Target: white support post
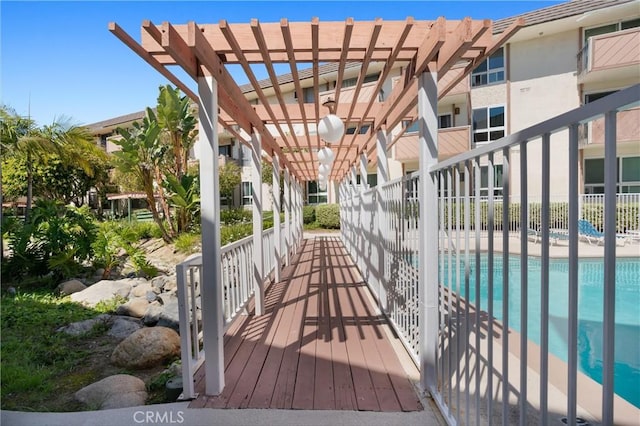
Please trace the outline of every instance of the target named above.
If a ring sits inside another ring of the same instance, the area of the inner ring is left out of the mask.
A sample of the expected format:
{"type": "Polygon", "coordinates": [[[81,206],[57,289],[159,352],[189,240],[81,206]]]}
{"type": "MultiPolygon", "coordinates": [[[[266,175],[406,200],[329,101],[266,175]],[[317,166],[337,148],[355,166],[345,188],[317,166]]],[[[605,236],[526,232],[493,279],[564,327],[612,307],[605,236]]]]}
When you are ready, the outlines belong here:
{"type": "Polygon", "coordinates": [[[254,131],[252,135],[252,169],[253,217],[253,274],[255,305],[255,314],[259,316],[264,313],[264,305],[263,240],[262,236],[263,232],[263,219],[262,214],[263,210],[262,195],[262,157],[261,136],[254,131]]]}
{"type": "Polygon", "coordinates": [[[288,168],[284,168],[284,203],[285,225],[285,263],[288,267],[290,263],[290,256],[292,248],[291,220],[291,196],[290,173],[288,168]]]}
{"type": "Polygon", "coordinates": [[[387,300],[387,287],[388,283],[386,280],[385,269],[384,246],[384,238],[387,236],[383,200],[382,186],[388,182],[389,178],[387,148],[387,138],[386,129],[378,130],[376,146],[377,158],[377,209],[376,214],[378,219],[377,222],[378,227],[377,231],[378,235],[378,263],[377,268],[378,272],[379,294],[379,302],[381,311],[385,313],[388,309],[387,300]]]}
{"type": "Polygon", "coordinates": [[[433,395],[437,395],[437,380],[436,371],[438,332],[438,217],[433,211],[433,206],[437,206],[438,202],[437,181],[435,175],[429,174],[429,168],[438,163],[437,114],[437,71],[428,70],[420,75],[418,85],[419,159],[419,200],[420,204],[419,233],[419,288],[418,292],[419,306],[420,341],[420,386],[424,391],[428,391],[433,395]]]}
{"type": "Polygon", "coordinates": [[[368,188],[368,184],[367,180],[368,176],[367,167],[367,156],[364,151],[360,154],[360,165],[361,187],[361,191],[363,192],[367,190],[368,188]]]}
{"type": "Polygon", "coordinates": [[[223,296],[220,263],[221,256],[220,247],[220,205],[218,167],[218,93],[216,79],[209,77],[198,77],[199,111],[200,164],[201,214],[202,253],[202,280],[201,285],[203,346],[206,358],[205,369],[205,394],[210,395],[219,395],[225,386],[224,377],[224,352],[223,347],[224,327],[223,296]]]}
{"type": "Polygon", "coordinates": [[[273,199],[272,206],[273,210],[274,244],[274,279],[276,283],[281,281],[281,270],[282,254],[280,253],[281,241],[280,210],[280,174],[279,159],[277,155],[273,155],[272,194],[273,199]]]}
{"type": "Polygon", "coordinates": [[[291,230],[292,234],[293,248],[293,252],[295,255],[298,251],[299,240],[298,237],[298,195],[297,180],[294,176],[291,183],[292,215],[292,228],[291,230]]]}
{"type": "Polygon", "coordinates": [[[297,180],[298,198],[298,207],[297,211],[298,217],[297,215],[298,223],[297,221],[298,237],[298,245],[301,246],[303,239],[303,197],[302,182],[298,181],[297,180]]]}
{"type": "MultiPolygon", "coordinates": [[[[358,231],[356,231],[356,225],[355,221],[356,217],[355,210],[355,198],[358,192],[357,177],[357,172],[355,164],[351,168],[352,179],[351,204],[351,214],[350,218],[351,228],[351,238],[352,248],[355,252],[358,246],[357,238],[362,234],[358,231]]],[[[355,257],[351,257],[355,260],[355,257]]]]}

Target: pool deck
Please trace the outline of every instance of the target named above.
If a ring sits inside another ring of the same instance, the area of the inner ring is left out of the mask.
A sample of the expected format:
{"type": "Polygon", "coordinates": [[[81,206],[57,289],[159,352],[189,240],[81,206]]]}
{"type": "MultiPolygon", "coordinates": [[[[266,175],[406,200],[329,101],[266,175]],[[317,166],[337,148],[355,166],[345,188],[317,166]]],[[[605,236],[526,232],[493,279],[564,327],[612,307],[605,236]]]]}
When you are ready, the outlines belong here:
{"type": "MultiPolygon", "coordinates": [[[[640,240],[628,238],[625,242],[619,241],[616,247],[616,257],[640,257],[640,240]]],[[[578,245],[578,256],[581,258],[602,258],[604,255],[604,245],[591,244],[585,241],[579,240],[578,245]]],[[[552,240],[549,246],[549,258],[569,258],[569,247],[568,240],[552,240]]],[[[521,240],[515,233],[510,233],[509,242],[509,253],[520,255],[522,251],[521,240]]],[[[528,255],[540,257],[542,253],[542,244],[528,239],[527,248],[528,255]]],[[[503,241],[502,232],[495,232],[493,242],[493,248],[495,253],[502,253],[503,241]]],[[[464,234],[461,232],[459,245],[456,236],[455,230],[451,235],[455,247],[458,247],[460,251],[464,251],[464,234]]],[[[484,232],[480,239],[480,247],[481,251],[488,251],[489,238],[484,232]]],[[[470,251],[475,250],[475,239],[473,233],[470,233],[470,251]]]]}

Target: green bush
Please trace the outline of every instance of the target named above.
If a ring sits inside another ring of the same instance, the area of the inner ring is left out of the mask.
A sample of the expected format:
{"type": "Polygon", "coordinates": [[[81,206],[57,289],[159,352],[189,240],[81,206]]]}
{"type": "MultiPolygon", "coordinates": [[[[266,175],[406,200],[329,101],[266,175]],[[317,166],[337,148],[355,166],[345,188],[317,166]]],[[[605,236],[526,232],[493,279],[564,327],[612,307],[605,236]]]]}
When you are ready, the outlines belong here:
{"type": "Polygon", "coordinates": [[[321,204],[316,207],[316,216],[318,224],[323,228],[330,229],[340,229],[340,212],[338,204],[321,204]]]}
{"type": "Polygon", "coordinates": [[[241,208],[237,209],[221,210],[220,213],[220,217],[221,223],[225,225],[229,225],[239,223],[244,223],[251,222],[252,218],[252,211],[241,208]]]}
{"type": "Polygon", "coordinates": [[[21,280],[24,275],[33,276],[43,276],[51,271],[57,280],[69,277],[80,271],[82,262],[91,258],[92,254],[92,249],[91,245],[96,236],[96,226],[93,218],[87,206],[80,207],[66,206],[59,202],[47,200],[38,200],[32,210],[28,224],[9,220],[4,221],[2,231],[12,253],[11,257],[2,263],[2,279],[6,282],[21,280]]]}
{"type": "Polygon", "coordinates": [[[174,242],[176,250],[182,253],[189,254],[200,252],[202,248],[201,245],[201,234],[197,233],[183,233],[176,238],[174,242]]]}
{"type": "Polygon", "coordinates": [[[303,206],[303,223],[305,224],[309,224],[315,222],[317,219],[316,214],[316,206],[303,206]]]}

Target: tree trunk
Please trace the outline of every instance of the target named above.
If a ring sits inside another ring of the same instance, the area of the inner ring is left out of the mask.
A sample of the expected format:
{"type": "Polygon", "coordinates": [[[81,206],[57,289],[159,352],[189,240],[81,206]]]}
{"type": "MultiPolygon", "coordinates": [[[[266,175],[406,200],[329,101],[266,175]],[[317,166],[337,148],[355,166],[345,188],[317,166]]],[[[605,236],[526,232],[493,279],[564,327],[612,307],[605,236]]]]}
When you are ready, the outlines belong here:
{"type": "Polygon", "coordinates": [[[147,200],[154,219],[158,226],[161,232],[163,240],[168,243],[172,243],[172,237],[168,234],[160,217],[158,211],[156,207],[155,198],[153,188],[153,180],[151,175],[144,177],[144,184],[145,192],[147,196],[147,200]]]}
{"type": "Polygon", "coordinates": [[[162,186],[162,178],[159,167],[157,165],[155,168],[156,180],[158,183],[158,190],[160,198],[160,202],[166,219],[169,224],[172,238],[176,236],[176,230],[173,223],[170,212],[169,207],[164,194],[164,190],[162,186]]]}

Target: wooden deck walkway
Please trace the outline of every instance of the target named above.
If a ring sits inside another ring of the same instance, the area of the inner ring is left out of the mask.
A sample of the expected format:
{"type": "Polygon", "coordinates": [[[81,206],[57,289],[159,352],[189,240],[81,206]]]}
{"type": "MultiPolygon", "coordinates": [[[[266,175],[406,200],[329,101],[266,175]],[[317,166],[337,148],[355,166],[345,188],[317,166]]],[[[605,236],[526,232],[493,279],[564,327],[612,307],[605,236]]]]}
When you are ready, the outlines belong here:
{"type": "Polygon", "coordinates": [[[423,408],[382,326],[386,319],[376,314],[366,294],[367,288],[337,237],[319,237],[305,240],[298,254],[282,275],[283,281],[270,286],[266,294],[266,314],[259,318],[253,315],[243,316],[234,322],[225,335],[225,388],[221,395],[214,397],[204,395],[203,367],[196,376],[196,390],[201,396],[192,402],[190,407],[231,408],[324,409],[378,411],[415,411],[423,408]]]}

